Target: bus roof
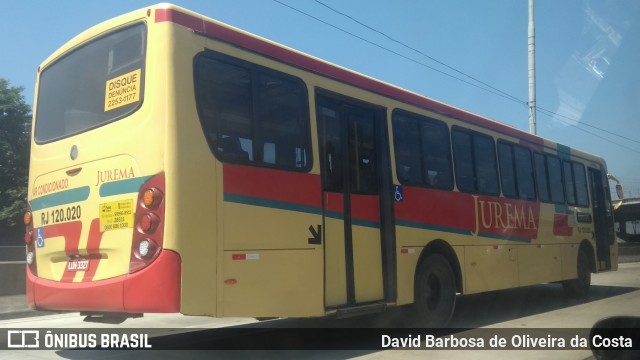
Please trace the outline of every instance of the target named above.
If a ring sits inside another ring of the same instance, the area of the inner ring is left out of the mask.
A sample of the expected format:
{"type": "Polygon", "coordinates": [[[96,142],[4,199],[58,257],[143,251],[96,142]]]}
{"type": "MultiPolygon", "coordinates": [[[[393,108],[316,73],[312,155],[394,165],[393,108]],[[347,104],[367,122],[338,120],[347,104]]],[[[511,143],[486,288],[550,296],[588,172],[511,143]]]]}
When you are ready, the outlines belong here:
{"type": "MultiPolygon", "coordinates": [[[[42,68],[78,45],[111,29],[114,25],[128,23],[143,18],[152,18],[156,23],[171,22],[192,29],[194,32],[220,40],[287,64],[414,106],[507,135],[529,143],[532,147],[540,149],[557,143],[490,119],[455,107],[359,73],[274,42],[197,13],[169,3],[161,3],[128,13],[104,22],[85,31],[68,42],[41,64],[42,68]]],[[[601,158],[572,148],[570,154],[589,160],[604,163],[601,158]]],[[[567,146],[557,146],[557,151],[568,151],[567,146]]]]}

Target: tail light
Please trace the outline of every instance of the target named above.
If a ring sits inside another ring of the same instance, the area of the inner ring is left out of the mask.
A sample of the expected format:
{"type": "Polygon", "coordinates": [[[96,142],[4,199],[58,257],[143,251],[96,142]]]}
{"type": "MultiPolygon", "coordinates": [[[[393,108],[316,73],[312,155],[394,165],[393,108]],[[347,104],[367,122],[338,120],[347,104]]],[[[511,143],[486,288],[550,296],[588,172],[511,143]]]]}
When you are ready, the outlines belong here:
{"type": "Polygon", "coordinates": [[[37,275],[37,271],[35,251],[35,245],[34,236],[36,236],[34,231],[33,226],[32,212],[29,204],[27,204],[27,211],[25,212],[23,220],[26,227],[25,230],[25,237],[26,253],[25,255],[27,264],[29,268],[33,275],[37,275]]]}
{"type": "Polygon", "coordinates": [[[157,257],[162,249],[163,244],[165,201],[165,178],[164,173],[160,173],[143,184],[139,192],[136,207],[134,231],[133,235],[130,260],[129,273],[132,273],[141,270],[153,262],[157,257]]]}

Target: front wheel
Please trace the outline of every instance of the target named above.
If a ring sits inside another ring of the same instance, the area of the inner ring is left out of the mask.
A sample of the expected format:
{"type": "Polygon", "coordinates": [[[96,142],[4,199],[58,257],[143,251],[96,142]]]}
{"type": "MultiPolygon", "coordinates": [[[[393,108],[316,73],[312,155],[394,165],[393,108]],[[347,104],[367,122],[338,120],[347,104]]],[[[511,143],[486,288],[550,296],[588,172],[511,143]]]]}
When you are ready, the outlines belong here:
{"type": "Polygon", "coordinates": [[[568,296],[576,298],[583,298],[587,296],[590,287],[591,277],[591,270],[589,266],[589,257],[584,248],[581,248],[578,253],[577,266],[577,273],[578,277],[575,279],[565,281],[562,283],[564,291],[568,296]]]}
{"type": "Polygon", "coordinates": [[[456,295],[455,277],[451,266],[445,257],[439,254],[432,254],[423,259],[419,265],[417,270],[415,286],[415,307],[420,317],[421,323],[428,327],[443,327],[447,325],[451,318],[455,307],[456,295]]]}

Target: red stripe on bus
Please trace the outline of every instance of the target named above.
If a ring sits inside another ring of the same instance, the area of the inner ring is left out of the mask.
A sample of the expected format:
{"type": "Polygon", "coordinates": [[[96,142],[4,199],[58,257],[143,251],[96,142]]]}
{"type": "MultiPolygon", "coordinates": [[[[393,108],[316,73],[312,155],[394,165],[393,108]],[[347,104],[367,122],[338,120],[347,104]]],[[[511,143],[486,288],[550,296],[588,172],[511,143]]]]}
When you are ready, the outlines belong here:
{"type": "Polygon", "coordinates": [[[181,256],[173,251],[163,250],[155,261],[149,266],[138,272],[96,282],[84,283],[65,283],[42,279],[37,277],[27,268],[27,280],[29,292],[27,300],[30,306],[41,309],[88,311],[128,312],[132,313],[147,312],[170,313],[180,311],[181,267],[181,256]]]}
{"type": "Polygon", "coordinates": [[[325,211],[343,215],[344,213],[344,196],[342,193],[326,192],[324,194],[325,197],[324,202],[325,200],[324,207],[325,211]]]}
{"type": "Polygon", "coordinates": [[[92,281],[95,274],[102,258],[100,251],[100,244],[104,233],[100,231],[100,222],[98,218],[92,220],[90,227],[87,246],[87,251],[89,258],[89,263],[88,270],[84,274],[82,281],[87,282],[92,281]]]}
{"type": "Polygon", "coordinates": [[[312,174],[284,171],[248,166],[231,165],[225,164],[223,170],[223,181],[224,193],[228,193],[284,202],[317,207],[321,207],[320,180],[320,176],[312,174]]]}
{"type": "Polygon", "coordinates": [[[475,229],[475,223],[474,202],[471,195],[457,192],[436,190],[404,186],[403,202],[396,202],[395,213],[397,219],[463,230],[471,232],[475,229]]]}
{"type": "MultiPolygon", "coordinates": [[[[82,227],[82,222],[80,221],[71,222],[52,225],[44,227],[45,246],[46,246],[48,238],[59,237],[63,237],[65,242],[65,252],[68,258],[74,255],[78,254],[78,250],[82,227]]],[[[60,281],[65,282],[71,282],[75,276],[75,272],[68,271],[65,263],[65,269],[60,281]]]]}
{"type": "Polygon", "coordinates": [[[288,49],[283,47],[254,37],[219,24],[207,21],[202,18],[182,13],[173,9],[156,9],[156,22],[163,22],[167,21],[188,27],[219,39],[292,65],[343,82],[407,103],[428,109],[432,111],[474,124],[511,136],[528,141],[535,144],[543,144],[543,139],[498,122],[449,106],[445,104],[359,74],[354,72],[288,49]]]}
{"type": "Polygon", "coordinates": [[[554,219],[553,234],[557,236],[572,236],[573,232],[573,228],[569,224],[569,216],[565,214],[554,214],[554,219]]]}
{"type": "Polygon", "coordinates": [[[205,32],[205,25],[203,19],[177,11],[170,9],[157,9],[155,12],[155,22],[171,22],[182,25],[200,32],[205,32]]]}
{"type": "Polygon", "coordinates": [[[489,234],[501,237],[514,237],[526,239],[536,239],[538,235],[540,212],[540,203],[521,200],[503,198],[495,196],[475,195],[457,192],[410,187],[405,187],[403,201],[395,203],[395,209],[396,219],[412,222],[435,228],[441,227],[444,232],[453,229],[474,234],[489,234]]]}
{"type": "Polygon", "coordinates": [[[351,214],[352,218],[378,223],[380,223],[380,200],[379,196],[363,195],[351,194],[351,214]]]}

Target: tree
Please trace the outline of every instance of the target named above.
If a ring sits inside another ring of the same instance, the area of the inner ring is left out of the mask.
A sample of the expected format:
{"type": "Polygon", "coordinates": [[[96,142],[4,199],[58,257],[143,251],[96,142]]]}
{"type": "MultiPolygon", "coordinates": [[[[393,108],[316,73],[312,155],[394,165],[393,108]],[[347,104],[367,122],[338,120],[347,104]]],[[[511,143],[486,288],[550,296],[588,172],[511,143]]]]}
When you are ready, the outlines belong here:
{"type": "Polygon", "coordinates": [[[21,219],[26,207],[29,160],[30,130],[27,125],[30,118],[30,106],[26,103],[22,94],[24,87],[11,87],[8,80],[0,78],[0,228],[12,228],[21,223],[21,219]]]}

